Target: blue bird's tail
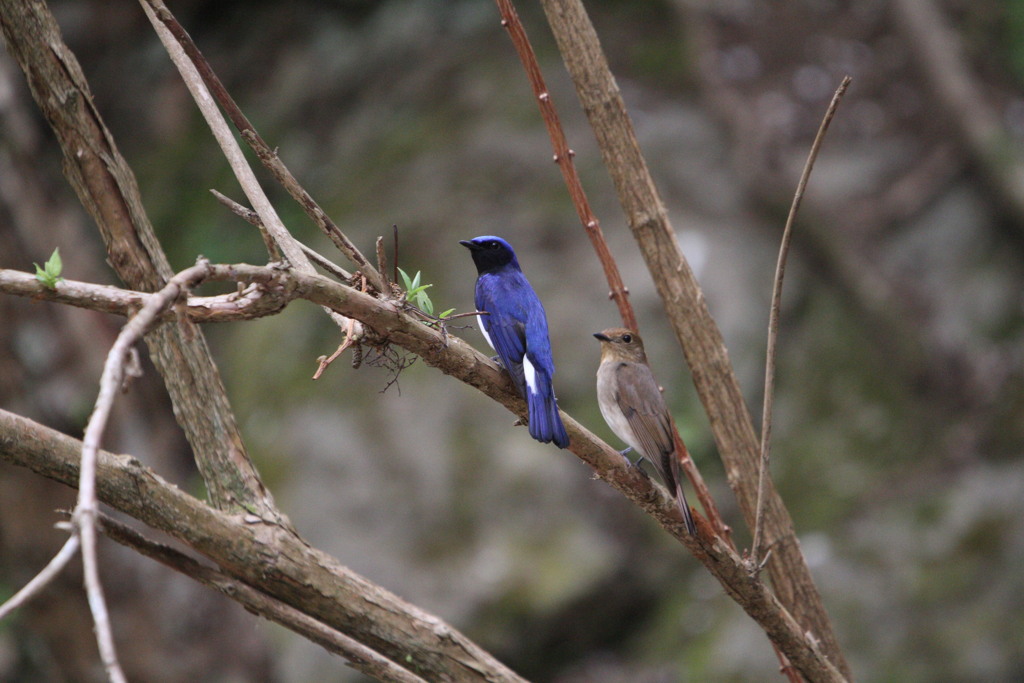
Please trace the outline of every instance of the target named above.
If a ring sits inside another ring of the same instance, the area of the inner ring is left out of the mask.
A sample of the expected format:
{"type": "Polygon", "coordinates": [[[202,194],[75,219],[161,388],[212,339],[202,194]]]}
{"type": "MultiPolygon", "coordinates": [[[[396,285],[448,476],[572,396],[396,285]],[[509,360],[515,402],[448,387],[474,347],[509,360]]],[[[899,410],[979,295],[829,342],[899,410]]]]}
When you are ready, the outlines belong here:
{"type": "Polygon", "coordinates": [[[544,443],[552,442],[560,448],[567,448],[569,444],[569,437],[561,420],[553,391],[550,390],[542,394],[536,394],[528,391],[527,399],[529,410],[529,433],[535,439],[544,443]]]}

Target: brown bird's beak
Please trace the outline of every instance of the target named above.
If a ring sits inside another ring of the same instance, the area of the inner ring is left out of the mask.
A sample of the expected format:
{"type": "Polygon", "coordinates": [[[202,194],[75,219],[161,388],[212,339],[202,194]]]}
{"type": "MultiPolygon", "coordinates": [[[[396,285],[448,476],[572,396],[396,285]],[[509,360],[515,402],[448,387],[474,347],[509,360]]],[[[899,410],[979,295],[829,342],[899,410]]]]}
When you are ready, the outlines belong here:
{"type": "Polygon", "coordinates": [[[610,342],[611,338],[608,337],[602,333],[598,332],[600,333],[594,333],[593,336],[599,340],[603,342],[610,342]]]}

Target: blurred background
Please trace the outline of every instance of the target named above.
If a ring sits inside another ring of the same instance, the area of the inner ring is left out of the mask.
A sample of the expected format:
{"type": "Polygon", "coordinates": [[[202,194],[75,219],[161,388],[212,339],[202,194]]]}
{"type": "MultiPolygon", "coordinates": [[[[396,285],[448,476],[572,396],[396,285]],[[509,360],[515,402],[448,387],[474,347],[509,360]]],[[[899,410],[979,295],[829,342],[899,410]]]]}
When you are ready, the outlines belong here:
{"type": "MultiPolygon", "coordinates": [[[[760,416],[768,303],[779,238],[798,175],[831,94],[845,73],[854,79],[826,140],[801,211],[784,294],[772,469],[856,678],[867,681],[1018,680],[1024,677],[1024,191],[1020,143],[1024,130],[1024,5],[1018,0],[787,3],[599,0],[588,4],[674,226],[727,343],[752,414],[760,416]]],[[[453,624],[530,680],[561,682],[780,681],[769,641],[687,552],[568,453],[532,441],[506,410],[419,362],[400,373],[338,361],[315,383],[316,358],[339,344],[337,330],[317,307],[299,302],[274,318],[205,328],[250,451],[279,504],[306,538],[356,571],[453,624]]],[[[171,4],[254,124],[350,238],[367,253],[398,225],[401,268],[422,274],[437,309],[471,310],[475,269],[458,240],[494,233],[509,239],[549,313],[561,407],[619,448],[598,413],[593,389],[599,349],[591,334],[619,322],[605,282],[567,196],[524,74],[492,4],[481,0],[217,3],[182,0],[171,4]]],[[[176,270],[202,255],[219,262],[266,261],[259,234],[218,205],[207,190],[243,196],[139,7],[95,0],[51,4],[120,147],[137,174],[147,209],[176,270]]],[[[187,580],[106,542],[103,561],[118,646],[130,679],[148,681],[361,681],[342,661],[187,580]]],[[[116,284],[98,234],[60,174],[60,153],[12,58],[0,50],[0,267],[30,270],[59,246],[69,279],[116,284]]],[[[653,365],[690,448],[742,548],[749,543],[681,354],[628,229],[538,4],[519,6],[569,137],[583,181],[632,296],[653,365]]],[[[100,314],[0,296],[0,405],[79,437],[91,409],[104,356],[123,321],[100,314]]],[[[0,681],[89,681],[102,679],[80,576],[73,572],[0,627],[0,681]]],[[[0,464],[0,598],[36,573],[64,539],[54,509],[71,507],[71,491],[0,464]]],[[[159,379],[151,368],[119,403],[105,446],[134,455],[196,496],[204,491],[159,379]]],[[[343,259],[271,181],[264,184],[293,234],[339,262],[343,259]]],[[[485,351],[478,329],[454,331],[485,351]]]]}

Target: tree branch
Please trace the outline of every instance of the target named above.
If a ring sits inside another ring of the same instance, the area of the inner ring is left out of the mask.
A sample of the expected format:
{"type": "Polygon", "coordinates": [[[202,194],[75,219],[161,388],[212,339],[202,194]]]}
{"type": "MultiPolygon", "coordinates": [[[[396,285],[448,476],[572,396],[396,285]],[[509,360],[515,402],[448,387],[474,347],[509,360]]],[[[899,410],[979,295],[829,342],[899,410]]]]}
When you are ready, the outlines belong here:
{"type": "Polygon", "coordinates": [[[332,241],[339,250],[365,275],[372,286],[378,291],[386,294],[390,293],[380,274],[299,183],[280,159],[275,151],[269,147],[237,105],[189,35],[161,0],[140,0],[148,13],[152,12],[179,45],[219,105],[224,108],[233,124],[264,165],[308,215],[332,241]]]}
{"type": "MultiPolygon", "coordinates": [[[[8,294],[69,305],[80,308],[129,317],[143,307],[154,294],[108,286],[63,279],[52,289],[45,286],[30,273],[0,268],[0,293],[8,294]]],[[[197,322],[229,322],[256,319],[280,312],[294,296],[283,290],[270,290],[258,285],[250,285],[240,292],[213,296],[188,296],[186,310],[188,319],[197,322]]],[[[176,319],[176,313],[164,311],[159,317],[163,322],[176,319]]]]}
{"type": "Polygon", "coordinates": [[[764,397],[755,523],[750,560],[753,572],[760,571],[761,567],[766,482],[770,477],[770,455],[776,350],[782,289],[787,258],[792,237],[794,222],[816,159],[825,135],[838,106],[851,81],[847,75],[836,90],[824,116],[813,142],[790,207],[781,241],[771,301],[767,342],[764,397]]]}
{"type": "Polygon", "coordinates": [[[208,566],[169,546],[150,540],[135,530],[102,513],[98,518],[100,531],[115,541],[189,577],[240,603],[250,612],[286,627],[331,652],[347,659],[352,667],[367,675],[378,679],[400,683],[425,683],[424,679],[412,673],[352,638],[312,618],[291,606],[268,596],[212,567],[208,566]]]}
{"type": "Polygon", "coordinates": [[[610,252],[596,216],[591,209],[573,161],[575,154],[570,148],[532,47],[511,0],[495,0],[502,18],[502,25],[508,32],[523,66],[536,98],[554,150],[554,160],[559,167],[577,213],[604,270],[609,287],[609,297],[616,302],[624,328],[639,330],[634,311],[628,299],[628,291],[623,282],[616,263],[610,252]]]}
{"type": "MultiPolygon", "coordinates": [[[[655,518],[662,527],[689,548],[726,590],[761,627],[803,674],[812,680],[843,680],[842,675],[818,652],[816,642],[805,639],[805,632],[762,582],[749,576],[742,558],[698,519],[698,538],[687,533],[677,506],[670,494],[635,468],[626,465],[618,452],[602,441],[569,416],[562,413],[563,421],[571,438],[571,451],[595,470],[596,474],[655,518]]],[[[447,335],[406,313],[398,302],[380,299],[319,275],[251,265],[210,265],[209,279],[259,284],[272,290],[282,288],[293,292],[297,296],[361,321],[372,333],[369,340],[377,344],[396,344],[420,357],[428,364],[476,388],[520,417],[526,417],[526,404],[516,391],[509,378],[497,365],[458,338],[447,335]]],[[[291,537],[280,530],[271,533],[290,548],[291,537]]],[[[129,510],[125,511],[158,528],[166,529],[129,510]]],[[[237,571],[259,574],[257,567],[241,568],[237,571]]],[[[358,638],[372,647],[373,642],[358,638]]],[[[209,553],[196,545],[197,551],[209,553]]]]}

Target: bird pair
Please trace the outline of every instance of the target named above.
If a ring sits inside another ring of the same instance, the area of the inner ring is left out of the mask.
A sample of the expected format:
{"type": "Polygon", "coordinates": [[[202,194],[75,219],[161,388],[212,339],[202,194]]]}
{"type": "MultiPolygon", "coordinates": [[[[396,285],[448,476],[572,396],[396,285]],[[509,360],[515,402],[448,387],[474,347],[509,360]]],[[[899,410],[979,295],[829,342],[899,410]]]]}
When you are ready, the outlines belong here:
{"type": "MultiPolygon", "coordinates": [[[[469,249],[478,272],[475,290],[476,309],[488,313],[480,317],[482,332],[528,405],[530,435],[540,442],[552,442],[560,448],[569,447],[569,437],[561,420],[553,388],[554,367],[545,312],[539,299],[523,274],[513,249],[505,240],[494,236],[483,236],[459,242],[469,249]]],[[[598,402],[602,415],[614,433],[655,466],[678,503],[689,533],[696,536],[695,526],[683,493],[679,460],[676,447],[674,424],[646,358],[641,338],[636,332],[621,328],[611,328],[595,334],[602,346],[601,361],[597,375],[598,402]]]]}

